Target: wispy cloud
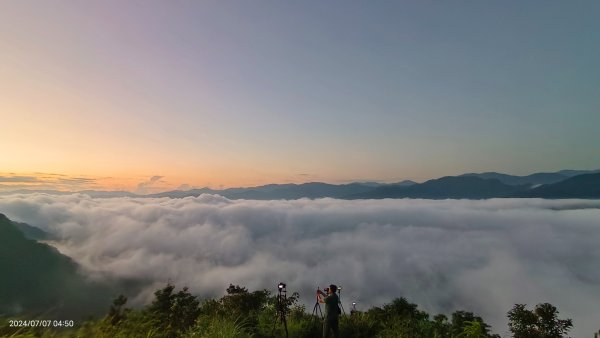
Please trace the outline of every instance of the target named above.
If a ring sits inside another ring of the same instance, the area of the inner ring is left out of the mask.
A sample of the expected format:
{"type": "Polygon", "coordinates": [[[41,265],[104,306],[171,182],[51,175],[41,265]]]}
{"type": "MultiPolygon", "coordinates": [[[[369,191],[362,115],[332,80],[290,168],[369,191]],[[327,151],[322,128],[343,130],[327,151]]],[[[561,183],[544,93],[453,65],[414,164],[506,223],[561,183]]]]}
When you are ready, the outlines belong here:
{"type": "Polygon", "coordinates": [[[194,187],[186,183],[185,183],[183,184],[182,184],[175,189],[178,190],[185,191],[189,190],[194,189],[194,187]]]}
{"type": "Polygon", "coordinates": [[[94,178],[72,177],[74,178],[60,178],[56,180],[61,183],[72,184],[92,184],[94,183],[98,180],[94,178]]]}
{"type": "Polygon", "coordinates": [[[517,302],[528,303],[551,302],[575,322],[574,336],[584,336],[597,329],[597,301],[600,297],[600,222],[600,200],[564,200],[510,199],[479,201],[455,200],[442,201],[412,200],[345,201],[330,199],[286,201],[232,201],[219,196],[205,195],[180,199],[95,199],[82,195],[54,196],[38,194],[0,197],[0,211],[14,219],[42,227],[57,237],[56,246],[83,266],[91,276],[132,277],[149,281],[145,293],[138,295],[138,301],[147,300],[153,289],[170,280],[189,287],[196,293],[206,296],[219,296],[230,282],[254,288],[273,288],[278,281],[286,281],[290,289],[301,291],[306,304],[311,305],[313,289],[334,282],[343,285],[345,306],[354,300],[363,308],[384,303],[402,295],[431,312],[449,312],[460,309],[475,311],[491,322],[496,332],[506,332],[506,312],[517,302]]]}
{"type": "Polygon", "coordinates": [[[0,174],[0,184],[0,191],[8,192],[22,189],[31,190],[47,190],[70,191],[77,191],[89,189],[93,189],[98,187],[98,182],[103,178],[76,176],[70,176],[61,174],[47,173],[36,173],[25,175],[19,175],[14,173],[6,174],[0,174]]]}
{"type": "Polygon", "coordinates": [[[22,183],[40,182],[38,178],[34,176],[0,176],[0,182],[22,183]]]}
{"type": "Polygon", "coordinates": [[[161,189],[157,186],[157,184],[162,181],[160,180],[164,177],[162,176],[154,175],[156,176],[152,176],[149,180],[139,183],[136,190],[134,191],[138,194],[146,194],[158,191],[161,189]]]}

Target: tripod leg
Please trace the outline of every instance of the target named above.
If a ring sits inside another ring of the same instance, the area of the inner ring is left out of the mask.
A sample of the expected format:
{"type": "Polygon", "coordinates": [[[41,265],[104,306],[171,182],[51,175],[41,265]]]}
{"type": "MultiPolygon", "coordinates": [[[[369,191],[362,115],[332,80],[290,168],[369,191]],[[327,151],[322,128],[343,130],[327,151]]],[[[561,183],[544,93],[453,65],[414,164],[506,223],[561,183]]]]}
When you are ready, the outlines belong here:
{"type": "Polygon", "coordinates": [[[338,290],[338,305],[339,305],[341,309],[343,314],[346,315],[345,310],[342,304],[341,299],[341,290],[342,289],[338,290]]]}
{"type": "Polygon", "coordinates": [[[289,337],[288,332],[287,321],[285,315],[282,314],[282,321],[284,325],[286,336],[286,338],[288,338],[289,337]]]}
{"type": "Polygon", "coordinates": [[[313,310],[312,314],[315,316],[321,316],[319,317],[323,318],[323,315],[322,310],[318,301],[317,302],[313,308],[313,310]]]}
{"type": "Polygon", "coordinates": [[[273,323],[272,335],[276,334],[275,333],[275,329],[277,325],[278,322],[283,319],[282,316],[282,314],[280,310],[281,303],[280,302],[280,296],[281,298],[280,294],[277,298],[276,312],[275,319],[273,323]]]}

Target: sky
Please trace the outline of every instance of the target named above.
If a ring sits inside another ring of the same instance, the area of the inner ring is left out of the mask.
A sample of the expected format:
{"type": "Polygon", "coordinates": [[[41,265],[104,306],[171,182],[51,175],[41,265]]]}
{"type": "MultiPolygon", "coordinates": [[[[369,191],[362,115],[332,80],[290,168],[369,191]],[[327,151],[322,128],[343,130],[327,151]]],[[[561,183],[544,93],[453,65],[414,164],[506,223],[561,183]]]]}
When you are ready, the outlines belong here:
{"type": "Polygon", "coordinates": [[[293,182],[322,181],[326,182],[423,180],[468,172],[495,171],[521,175],[542,171],[600,168],[600,113],[600,3],[593,1],[451,1],[229,1],[67,1],[63,2],[5,1],[0,3],[0,189],[31,187],[65,190],[98,189],[161,191],[184,187],[226,187],[293,182]]]}
{"type": "Polygon", "coordinates": [[[346,311],[354,301],[360,311],[391,302],[393,298],[404,297],[432,315],[460,310],[474,312],[492,326],[492,332],[509,337],[506,313],[517,303],[526,304],[529,310],[537,304],[548,302],[557,307],[560,319],[573,318],[572,337],[589,337],[598,330],[598,300],[600,296],[600,231],[600,200],[491,199],[487,200],[436,200],[400,199],[354,201],[330,199],[274,201],[229,200],[217,195],[205,195],[180,199],[162,198],[93,198],[84,194],[58,195],[40,194],[0,195],[0,211],[11,219],[39,227],[50,234],[51,244],[78,263],[85,275],[98,281],[130,280],[143,281],[142,291],[125,293],[132,305],[148,304],[153,298],[153,292],[172,282],[179,289],[186,286],[202,299],[222,296],[230,283],[244,286],[252,290],[274,290],[279,282],[286,282],[289,293],[298,291],[309,312],[314,303],[314,291],[332,283],[343,286],[342,301],[346,311]]]}

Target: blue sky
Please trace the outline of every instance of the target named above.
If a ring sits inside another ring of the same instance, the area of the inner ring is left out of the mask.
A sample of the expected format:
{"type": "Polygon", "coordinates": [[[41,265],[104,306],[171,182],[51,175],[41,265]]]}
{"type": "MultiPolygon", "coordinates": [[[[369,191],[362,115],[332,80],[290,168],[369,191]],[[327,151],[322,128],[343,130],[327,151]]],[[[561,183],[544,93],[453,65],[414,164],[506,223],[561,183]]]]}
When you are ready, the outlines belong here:
{"type": "Polygon", "coordinates": [[[161,175],[165,188],[186,184],[193,186],[237,186],[276,182],[377,180],[381,181],[418,180],[473,171],[499,171],[516,174],[572,168],[598,169],[600,86],[600,4],[596,2],[535,1],[371,2],[343,1],[202,1],[132,1],[72,2],[57,3],[3,2],[0,7],[0,116],[11,128],[0,136],[0,171],[25,176],[37,171],[89,177],[112,177],[107,186],[127,188],[139,180],[161,175]]]}

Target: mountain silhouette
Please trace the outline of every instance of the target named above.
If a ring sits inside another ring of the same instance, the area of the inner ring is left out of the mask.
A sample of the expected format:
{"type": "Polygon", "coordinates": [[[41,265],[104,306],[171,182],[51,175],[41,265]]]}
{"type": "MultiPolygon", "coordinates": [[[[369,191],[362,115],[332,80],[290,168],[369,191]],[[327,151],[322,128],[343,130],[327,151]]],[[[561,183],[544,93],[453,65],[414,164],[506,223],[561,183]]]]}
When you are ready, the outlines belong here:
{"type": "MultiPolygon", "coordinates": [[[[77,192],[96,198],[127,197],[176,198],[195,197],[205,194],[215,194],[231,199],[274,200],[284,199],[289,200],[305,198],[369,199],[394,198],[419,198],[434,199],[457,198],[475,199],[492,198],[538,196],[550,196],[535,189],[565,181],[571,178],[583,175],[600,173],[600,170],[562,170],[557,172],[543,172],[522,176],[510,175],[496,172],[470,173],[454,176],[448,176],[419,183],[408,180],[396,183],[358,182],[340,185],[318,182],[314,182],[299,184],[269,184],[261,186],[242,188],[212,189],[207,187],[198,189],[186,190],[177,190],[145,195],[137,195],[133,193],[121,191],[100,191],[88,190],[77,192]]],[[[75,193],[50,190],[20,190],[9,192],[0,192],[2,195],[18,193],[40,193],[64,195],[75,193]]],[[[590,194],[583,189],[573,189],[567,194],[561,194],[567,198],[590,198],[590,194]]]]}
{"type": "Polygon", "coordinates": [[[459,176],[474,176],[486,179],[497,179],[504,184],[513,185],[529,185],[533,186],[547,184],[551,184],[559,182],[574,176],[585,174],[596,173],[600,172],[600,170],[560,170],[562,171],[545,173],[545,172],[530,174],[531,175],[522,176],[510,175],[496,172],[474,173],[468,173],[459,176]]]}
{"type": "Polygon", "coordinates": [[[367,192],[381,185],[376,183],[354,183],[338,185],[316,182],[311,182],[302,184],[271,184],[262,186],[247,188],[232,188],[221,190],[214,190],[207,188],[197,189],[186,191],[172,191],[158,194],[148,195],[150,197],[176,197],[180,198],[190,196],[198,196],[203,193],[217,194],[230,199],[252,199],[261,200],[284,199],[317,198],[344,198],[349,195],[367,192]]]}
{"type": "Polygon", "coordinates": [[[528,189],[528,186],[518,186],[505,184],[496,179],[485,179],[473,176],[448,176],[437,179],[427,181],[421,184],[417,184],[409,186],[398,186],[390,185],[376,188],[366,193],[353,195],[352,198],[370,199],[393,198],[412,198],[435,199],[481,199],[507,196],[523,190],[528,189]]]}

